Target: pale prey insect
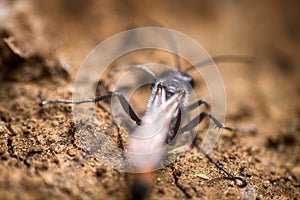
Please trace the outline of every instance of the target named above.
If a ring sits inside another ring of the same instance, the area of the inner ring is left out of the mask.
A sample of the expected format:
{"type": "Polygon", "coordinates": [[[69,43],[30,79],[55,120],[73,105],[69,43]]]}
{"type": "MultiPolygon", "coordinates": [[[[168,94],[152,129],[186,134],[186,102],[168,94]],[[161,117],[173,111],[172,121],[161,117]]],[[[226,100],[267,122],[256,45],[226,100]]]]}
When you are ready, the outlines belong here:
{"type": "MultiPolygon", "coordinates": [[[[177,136],[185,132],[189,132],[194,139],[192,143],[203,155],[219,169],[232,179],[241,181],[240,187],[244,187],[248,184],[245,179],[234,175],[222,167],[216,162],[202,149],[198,143],[193,129],[205,118],[210,118],[218,128],[225,129],[231,131],[239,131],[239,128],[229,127],[224,125],[216,118],[208,112],[202,112],[185,124],[182,124],[182,120],[193,110],[204,104],[209,107],[208,103],[201,99],[187,106],[188,99],[193,85],[193,80],[188,73],[192,68],[190,66],[186,71],[181,72],[179,66],[177,70],[168,70],[157,76],[150,69],[143,65],[133,65],[124,67],[111,72],[111,75],[121,71],[132,70],[140,70],[151,76],[153,79],[151,90],[151,95],[144,116],[140,119],[122,93],[118,92],[114,92],[102,95],[92,99],[75,101],[69,100],[52,100],[44,101],[40,104],[44,106],[50,103],[57,103],[78,104],[92,102],[98,102],[111,97],[117,97],[123,109],[126,113],[138,126],[130,135],[127,150],[130,157],[136,168],[136,172],[141,173],[136,176],[135,181],[132,186],[132,199],[144,199],[151,187],[152,172],[161,161],[165,152],[164,146],[171,144],[176,140],[177,136]]],[[[205,65],[209,62],[216,61],[226,61],[230,60],[246,62],[249,61],[249,57],[237,56],[219,56],[209,60],[201,62],[195,67],[199,67],[205,65]]]]}

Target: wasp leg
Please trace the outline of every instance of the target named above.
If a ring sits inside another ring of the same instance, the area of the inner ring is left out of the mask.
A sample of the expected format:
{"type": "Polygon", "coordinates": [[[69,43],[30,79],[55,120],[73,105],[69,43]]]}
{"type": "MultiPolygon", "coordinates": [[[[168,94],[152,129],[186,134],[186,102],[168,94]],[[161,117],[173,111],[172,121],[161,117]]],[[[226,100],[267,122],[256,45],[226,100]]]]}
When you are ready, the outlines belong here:
{"type": "MultiPolygon", "coordinates": [[[[228,171],[229,170],[224,169],[221,165],[212,159],[200,146],[196,141],[196,139],[193,141],[193,145],[197,148],[199,152],[203,154],[209,161],[210,162],[214,164],[218,169],[224,172],[224,173],[235,181],[238,180],[242,182],[242,184],[237,186],[242,188],[247,186],[247,181],[243,178],[236,176],[228,171]]],[[[192,132],[191,134],[193,134],[192,132]]]]}
{"type": "Polygon", "coordinates": [[[210,107],[209,103],[204,100],[201,99],[196,102],[188,106],[187,105],[187,110],[190,111],[196,108],[201,106],[203,103],[208,109],[210,107]]]}
{"type": "Polygon", "coordinates": [[[219,128],[225,129],[231,131],[238,131],[238,128],[233,127],[229,127],[224,125],[213,116],[210,113],[206,112],[202,112],[202,113],[189,122],[188,124],[184,126],[180,129],[180,133],[191,130],[197,126],[205,117],[209,117],[216,125],[219,128]]]}
{"type": "MultiPolygon", "coordinates": [[[[225,126],[213,116],[209,113],[205,112],[201,112],[200,115],[196,117],[186,125],[179,130],[179,133],[182,133],[186,131],[190,131],[190,133],[192,136],[197,136],[196,135],[195,131],[193,131],[193,128],[197,126],[205,117],[208,117],[213,120],[213,121],[217,126],[217,127],[225,129],[232,131],[236,131],[239,129],[225,126]]],[[[237,180],[241,181],[243,183],[238,187],[246,187],[248,183],[247,182],[245,179],[236,176],[225,169],[219,164],[210,157],[199,145],[196,140],[196,137],[194,138],[193,144],[198,150],[201,153],[212,163],[220,170],[224,172],[225,174],[231,178],[236,181],[237,180]]]]}
{"type": "Polygon", "coordinates": [[[69,100],[52,100],[44,101],[39,104],[42,106],[44,106],[50,103],[58,103],[75,104],[88,103],[90,102],[95,103],[103,100],[107,98],[110,98],[115,96],[118,97],[119,100],[123,109],[130,118],[135,121],[137,125],[139,125],[141,124],[141,120],[136,114],[132,108],[129,103],[126,99],[121,93],[117,92],[112,92],[114,93],[110,93],[103,95],[97,97],[92,99],[82,100],[75,101],[69,100]]]}

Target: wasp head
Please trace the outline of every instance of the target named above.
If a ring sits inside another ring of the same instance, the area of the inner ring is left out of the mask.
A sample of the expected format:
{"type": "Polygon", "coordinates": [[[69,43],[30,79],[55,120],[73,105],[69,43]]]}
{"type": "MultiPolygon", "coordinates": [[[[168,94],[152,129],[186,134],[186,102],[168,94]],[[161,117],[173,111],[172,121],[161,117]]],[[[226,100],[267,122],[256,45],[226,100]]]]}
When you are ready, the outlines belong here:
{"type": "Polygon", "coordinates": [[[168,99],[174,95],[175,93],[183,98],[181,99],[185,99],[189,92],[192,87],[191,82],[192,84],[192,78],[188,75],[182,74],[178,72],[169,70],[163,73],[155,84],[152,90],[154,92],[153,95],[157,95],[157,91],[161,89],[165,91],[166,99],[168,99]]]}

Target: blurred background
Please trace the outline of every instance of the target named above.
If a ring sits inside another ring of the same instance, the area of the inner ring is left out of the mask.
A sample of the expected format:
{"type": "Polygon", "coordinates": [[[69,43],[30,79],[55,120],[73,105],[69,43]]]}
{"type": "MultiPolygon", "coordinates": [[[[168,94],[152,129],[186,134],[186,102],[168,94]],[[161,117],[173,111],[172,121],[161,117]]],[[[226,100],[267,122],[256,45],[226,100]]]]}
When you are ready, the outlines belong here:
{"type": "MultiPolygon", "coordinates": [[[[212,55],[228,53],[246,53],[258,55],[269,59],[273,58],[276,66],[284,71],[292,69],[298,53],[299,32],[298,11],[299,5],[297,0],[284,2],[278,0],[272,1],[241,1],[235,0],[221,1],[215,0],[211,1],[203,0],[182,2],[178,0],[172,1],[143,1],[137,2],[133,0],[118,1],[114,0],[110,1],[103,0],[99,1],[89,0],[54,0],[50,2],[36,0],[16,1],[1,0],[2,9],[2,24],[16,26],[6,21],[13,16],[20,22],[19,26],[30,28],[35,35],[31,40],[46,40],[46,46],[64,56],[76,70],[88,52],[97,44],[112,35],[136,26],[155,26],[156,22],[164,26],[184,33],[197,41],[212,55]],[[289,64],[280,64],[284,62],[289,62],[289,64]]],[[[20,32],[20,37],[30,37],[20,32]]],[[[45,48],[44,44],[39,48],[45,48]]]]}

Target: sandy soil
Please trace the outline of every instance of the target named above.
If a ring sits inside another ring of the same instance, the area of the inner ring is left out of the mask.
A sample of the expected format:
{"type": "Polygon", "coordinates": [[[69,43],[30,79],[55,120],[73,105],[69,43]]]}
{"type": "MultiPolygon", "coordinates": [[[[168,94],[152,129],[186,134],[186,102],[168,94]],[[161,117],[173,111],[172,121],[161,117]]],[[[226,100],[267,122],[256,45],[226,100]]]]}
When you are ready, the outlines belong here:
{"type": "MultiPolygon", "coordinates": [[[[100,42],[114,34],[134,26],[151,25],[151,21],[156,21],[167,27],[181,32],[196,40],[213,56],[227,54],[242,54],[254,56],[256,61],[249,66],[236,63],[218,65],[223,78],[227,96],[226,124],[240,127],[254,124],[259,130],[256,134],[240,133],[234,134],[228,133],[222,136],[210,155],[227,169],[239,176],[246,178],[250,184],[248,188],[240,188],[204,158],[194,149],[179,155],[174,163],[163,169],[157,171],[150,199],[300,199],[300,148],[299,144],[300,120],[299,41],[300,43],[299,5],[298,1],[211,1],[205,0],[184,2],[167,0],[159,3],[154,1],[142,1],[137,4],[134,0],[121,1],[70,0],[36,1],[17,1],[1,0],[0,5],[0,174],[0,199],[126,199],[129,194],[129,184],[132,179],[132,174],[123,173],[106,166],[92,154],[83,159],[85,148],[78,136],[72,116],[71,106],[61,104],[44,107],[38,106],[41,101],[51,99],[71,99],[76,72],[91,49],[100,42]]],[[[104,101],[97,109],[101,126],[94,129],[110,134],[117,141],[121,138],[126,138],[127,133],[123,128],[112,125],[112,117],[109,111],[109,102],[104,101]]],[[[106,80],[102,80],[99,87],[102,94],[108,90],[106,80]]]]}

